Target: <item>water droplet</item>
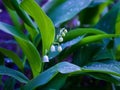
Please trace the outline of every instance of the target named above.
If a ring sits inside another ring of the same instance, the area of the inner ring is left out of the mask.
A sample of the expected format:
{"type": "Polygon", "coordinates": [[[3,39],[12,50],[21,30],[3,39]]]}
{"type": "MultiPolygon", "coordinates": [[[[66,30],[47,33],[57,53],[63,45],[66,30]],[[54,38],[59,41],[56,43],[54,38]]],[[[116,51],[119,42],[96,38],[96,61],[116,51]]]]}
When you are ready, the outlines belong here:
{"type": "Polygon", "coordinates": [[[80,67],[77,66],[69,63],[63,62],[65,63],[61,63],[61,66],[60,64],[58,68],[61,73],[68,73],[73,72],[81,69],[80,68],[80,67]],[[63,66],[63,64],[64,64],[64,65],[63,66]]]}
{"type": "Polygon", "coordinates": [[[67,12],[67,15],[70,15],[70,12],[67,12]]]}
{"type": "Polygon", "coordinates": [[[73,10],[71,7],[70,11],[72,12],[73,10]]]}
{"type": "Polygon", "coordinates": [[[71,5],[73,3],[70,1],[69,0],[68,5],[71,5]]]}
{"type": "Polygon", "coordinates": [[[79,5],[81,5],[81,6],[85,3],[81,1],[80,3],[79,1],[79,5]]]}

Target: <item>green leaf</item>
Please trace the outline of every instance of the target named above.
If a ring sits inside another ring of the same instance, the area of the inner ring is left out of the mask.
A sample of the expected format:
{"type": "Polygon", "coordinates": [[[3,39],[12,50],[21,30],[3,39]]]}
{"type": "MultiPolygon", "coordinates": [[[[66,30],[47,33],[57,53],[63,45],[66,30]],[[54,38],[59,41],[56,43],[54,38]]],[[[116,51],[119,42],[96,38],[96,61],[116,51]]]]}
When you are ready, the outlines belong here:
{"type": "Polygon", "coordinates": [[[57,25],[58,25],[64,22],[69,20],[79,13],[79,12],[87,7],[88,7],[88,6],[91,2],[93,0],[84,0],[78,1],[80,0],[73,0],[75,1],[71,0],[66,0],[65,2],[57,6],[51,10],[48,14],[49,17],[50,15],[50,17],[56,26],[57,25]]]}
{"type": "Polygon", "coordinates": [[[46,54],[46,50],[49,50],[51,45],[54,41],[55,33],[55,29],[51,20],[50,19],[39,6],[34,0],[23,0],[22,4],[21,2],[21,7],[28,13],[29,13],[32,18],[33,16],[33,18],[37,24],[40,30],[42,39],[42,43],[43,47],[42,45],[43,49],[42,52],[44,56],[46,54]]]}
{"type": "Polygon", "coordinates": [[[120,2],[116,4],[112,9],[113,10],[111,10],[103,17],[101,19],[97,24],[95,27],[99,29],[104,31],[105,32],[110,33],[114,34],[112,33],[115,33],[115,27],[118,14],[118,13],[120,9],[119,5],[120,7],[120,2]]]}
{"type": "MultiPolygon", "coordinates": [[[[93,60],[94,55],[95,56],[98,51],[99,53],[100,48],[101,50],[102,45],[100,43],[98,44],[94,44],[96,43],[87,45],[81,47],[76,50],[75,51],[73,54],[73,58],[72,62],[77,65],[79,66],[83,66],[87,64],[92,62],[93,60]]],[[[98,56],[101,57],[101,56],[102,55],[98,56]]]]}
{"type": "Polygon", "coordinates": [[[67,41],[68,41],[82,35],[93,35],[102,34],[106,34],[106,33],[100,30],[92,28],[76,28],[78,29],[74,29],[68,32],[64,38],[64,42],[67,41]]]}
{"type": "Polygon", "coordinates": [[[19,2],[16,0],[11,0],[11,3],[13,7],[14,7],[16,12],[21,18],[25,23],[26,29],[30,34],[32,38],[33,41],[39,32],[36,26],[32,20],[27,13],[23,10],[22,9],[21,7],[20,9],[20,2],[19,2]]]}
{"type": "Polygon", "coordinates": [[[6,6],[11,9],[14,10],[13,6],[12,5],[10,0],[1,0],[4,2],[5,6],[6,6]]]}
{"type": "Polygon", "coordinates": [[[101,49],[98,53],[97,51],[95,56],[94,54],[93,60],[97,61],[98,60],[112,59],[110,60],[114,59],[113,52],[113,51],[108,50],[103,48],[104,49],[101,49]]]}
{"type": "Polygon", "coordinates": [[[116,34],[120,34],[120,30],[119,32],[120,26],[120,9],[118,15],[116,22],[116,26],[115,31],[116,34]]]}
{"type": "Polygon", "coordinates": [[[105,38],[119,37],[120,37],[120,35],[118,34],[101,34],[97,35],[94,35],[83,38],[78,44],[79,45],[87,44],[101,40],[105,38]]]}
{"type": "Polygon", "coordinates": [[[16,12],[15,11],[10,9],[6,6],[6,8],[9,14],[14,25],[17,29],[17,30],[21,30],[21,25],[19,21],[20,21],[20,19],[16,12]]]}
{"type": "Polygon", "coordinates": [[[35,78],[28,82],[28,84],[26,84],[23,88],[22,86],[22,90],[27,90],[32,89],[30,90],[34,89],[39,86],[43,85],[47,83],[58,74],[58,72],[56,66],[55,66],[53,67],[52,67],[47,70],[43,72],[35,78]]]}
{"type": "Polygon", "coordinates": [[[27,83],[29,79],[23,74],[22,73],[12,69],[8,68],[4,66],[0,66],[0,75],[5,75],[10,76],[23,83],[27,83]]]}
{"type": "Polygon", "coordinates": [[[120,80],[115,78],[111,75],[100,73],[88,73],[88,75],[92,77],[97,79],[102,80],[113,83],[117,85],[119,85],[120,84],[120,80]]]}
{"type": "Polygon", "coordinates": [[[86,45],[87,44],[99,42],[104,39],[106,38],[119,37],[120,37],[120,35],[116,34],[99,34],[97,35],[93,35],[85,37],[81,40],[79,41],[81,42],[79,42],[68,49],[60,54],[59,56],[59,60],[62,60],[63,59],[75,51],[76,51],[76,49],[81,47],[82,45],[86,45]]]}
{"type": "Polygon", "coordinates": [[[50,0],[46,2],[42,7],[43,10],[47,13],[49,13],[55,8],[59,5],[65,2],[67,0],[50,0]]]}
{"type": "Polygon", "coordinates": [[[9,90],[13,90],[16,83],[16,80],[15,79],[10,77],[11,78],[7,78],[4,83],[4,88],[3,86],[4,90],[5,90],[9,88],[9,90]]]}
{"type": "Polygon", "coordinates": [[[112,60],[111,61],[101,62],[96,62],[89,65],[87,65],[82,68],[83,72],[96,72],[103,73],[111,75],[120,77],[120,62],[119,62],[112,60]]]}
{"type": "Polygon", "coordinates": [[[38,34],[38,32],[36,32],[34,28],[32,28],[26,24],[24,24],[26,29],[29,33],[32,40],[34,42],[35,39],[38,34]]]}
{"type": "MultiPolygon", "coordinates": [[[[107,10],[108,3],[103,3],[101,4],[93,6],[95,5],[93,4],[91,4],[88,8],[84,9],[81,13],[80,11],[79,17],[80,17],[81,26],[85,27],[83,26],[87,25],[92,26],[96,24],[101,18],[100,15],[101,17],[102,12],[107,13],[105,11],[105,7],[107,10]],[[103,12],[103,10],[104,10],[104,11],[103,12]]],[[[105,1],[106,1],[107,0],[105,0],[105,1]]],[[[94,2],[94,1],[93,0],[93,2],[94,2]]],[[[98,2],[99,2],[99,1],[98,0],[98,2]]]]}
{"type": "Polygon", "coordinates": [[[4,23],[0,22],[0,30],[1,30],[15,37],[15,38],[22,49],[27,58],[32,70],[34,77],[38,75],[39,75],[40,71],[41,73],[42,61],[40,57],[39,53],[36,48],[33,44],[34,43],[32,43],[26,38],[24,34],[16,30],[15,27],[12,26],[4,23]]]}
{"type": "Polygon", "coordinates": [[[56,75],[51,81],[44,85],[40,87],[39,88],[39,89],[46,90],[54,89],[55,90],[60,90],[63,85],[64,85],[66,80],[68,76],[67,74],[65,75],[59,73],[59,74],[56,75]]]}
{"type": "Polygon", "coordinates": [[[4,54],[6,56],[12,59],[14,63],[18,66],[19,69],[23,70],[24,67],[22,62],[18,56],[13,52],[9,50],[2,48],[0,48],[0,52],[4,54]]]}
{"type": "Polygon", "coordinates": [[[48,83],[49,81],[55,77],[58,73],[59,72],[63,74],[65,74],[80,70],[80,67],[77,66],[67,62],[62,62],[54,66],[43,72],[38,76],[30,81],[29,83],[28,81],[28,85],[27,83],[23,88],[22,86],[22,90],[25,90],[34,89],[39,86],[41,86],[48,83]]]}
{"type": "MultiPolygon", "coordinates": [[[[83,67],[82,68],[76,65],[72,64],[68,62],[64,62],[58,63],[58,64],[43,72],[37,77],[28,82],[23,88],[22,86],[22,90],[25,90],[34,89],[39,86],[46,85],[44,84],[49,85],[47,84],[51,82],[50,81],[55,79],[55,75],[56,76],[60,73],[64,76],[66,77],[66,75],[68,76],[72,76],[78,74],[76,75],[80,74],[79,75],[84,73],[85,74],[89,73],[87,74],[89,74],[94,72],[103,74],[103,75],[105,74],[116,77],[120,77],[120,62],[114,61],[108,61],[104,62],[100,62],[102,63],[96,62],[89,65],[87,65],[83,67]]],[[[99,78],[103,78],[105,77],[101,77],[99,78]]],[[[62,78],[57,78],[60,79],[62,78]]]]}
{"type": "Polygon", "coordinates": [[[25,12],[23,12],[25,11],[20,8],[20,3],[19,5],[20,1],[16,0],[10,0],[11,2],[11,4],[14,8],[17,13],[21,18],[24,22],[32,28],[35,29],[34,32],[37,32],[36,28],[33,23],[31,19],[27,13],[25,12]]]}

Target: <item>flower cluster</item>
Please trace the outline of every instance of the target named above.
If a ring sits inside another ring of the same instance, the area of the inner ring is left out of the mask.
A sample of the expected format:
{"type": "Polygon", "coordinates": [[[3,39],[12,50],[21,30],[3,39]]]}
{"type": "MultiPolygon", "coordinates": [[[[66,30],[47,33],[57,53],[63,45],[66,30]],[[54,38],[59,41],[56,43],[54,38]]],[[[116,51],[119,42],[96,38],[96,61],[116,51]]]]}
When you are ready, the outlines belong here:
{"type": "MultiPolygon", "coordinates": [[[[62,51],[62,45],[61,47],[60,43],[63,42],[63,36],[64,38],[67,32],[68,32],[67,29],[63,28],[62,28],[57,36],[57,42],[54,42],[53,46],[52,44],[50,50],[51,52],[55,52],[57,47],[57,51],[60,52],[62,51]],[[57,44],[56,48],[55,46],[54,43],[55,44],[57,44]]],[[[43,55],[43,62],[49,62],[49,58],[46,54],[44,57],[43,55]]]]}
{"type": "Polygon", "coordinates": [[[57,35],[57,39],[60,43],[63,42],[63,36],[64,38],[67,32],[68,32],[67,29],[63,28],[59,31],[61,32],[57,35]]]}

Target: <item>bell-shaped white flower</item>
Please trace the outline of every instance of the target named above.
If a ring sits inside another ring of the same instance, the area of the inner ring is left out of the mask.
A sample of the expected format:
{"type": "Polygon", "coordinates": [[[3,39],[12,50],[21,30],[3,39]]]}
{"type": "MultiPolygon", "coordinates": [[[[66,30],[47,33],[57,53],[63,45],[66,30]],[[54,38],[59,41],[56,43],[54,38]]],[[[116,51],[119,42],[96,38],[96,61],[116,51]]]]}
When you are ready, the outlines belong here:
{"type": "Polygon", "coordinates": [[[60,33],[62,33],[65,28],[61,28],[63,29],[60,29],[60,33]]]}
{"type": "Polygon", "coordinates": [[[63,37],[62,36],[58,38],[60,39],[57,41],[62,42],[63,42],[63,37]]]}
{"type": "Polygon", "coordinates": [[[64,33],[66,34],[68,32],[67,29],[64,29],[64,33]]]}
{"type": "Polygon", "coordinates": [[[56,50],[54,45],[52,45],[50,50],[52,51],[50,52],[55,52],[56,50]]]}
{"type": "Polygon", "coordinates": [[[65,37],[65,33],[63,31],[61,35],[64,37],[65,37]]]}
{"type": "Polygon", "coordinates": [[[49,59],[47,55],[43,56],[43,62],[49,62],[49,59]]]}
{"type": "Polygon", "coordinates": [[[59,53],[60,52],[62,51],[62,47],[59,45],[57,49],[59,53]]]}

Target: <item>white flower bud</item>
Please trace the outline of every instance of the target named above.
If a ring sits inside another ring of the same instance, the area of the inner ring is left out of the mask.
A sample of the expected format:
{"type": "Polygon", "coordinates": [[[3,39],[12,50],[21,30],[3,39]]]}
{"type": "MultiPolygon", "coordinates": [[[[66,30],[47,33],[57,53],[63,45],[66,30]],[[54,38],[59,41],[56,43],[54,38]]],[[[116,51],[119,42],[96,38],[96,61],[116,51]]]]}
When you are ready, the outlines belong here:
{"type": "Polygon", "coordinates": [[[61,34],[65,28],[62,28],[60,31],[61,34]]]}
{"type": "Polygon", "coordinates": [[[58,39],[59,42],[63,42],[63,37],[59,37],[59,41],[58,39]]]}
{"type": "Polygon", "coordinates": [[[63,31],[61,35],[64,37],[65,37],[65,33],[63,31]]]}
{"type": "Polygon", "coordinates": [[[43,56],[43,62],[49,62],[49,59],[47,55],[43,56]]]}
{"type": "Polygon", "coordinates": [[[62,51],[62,47],[59,45],[57,49],[59,53],[60,52],[62,51]]]}
{"type": "Polygon", "coordinates": [[[64,33],[66,34],[68,32],[67,29],[64,29],[64,33]]]}
{"type": "Polygon", "coordinates": [[[55,52],[56,50],[55,51],[55,46],[53,44],[51,47],[51,52],[55,52]]]}

